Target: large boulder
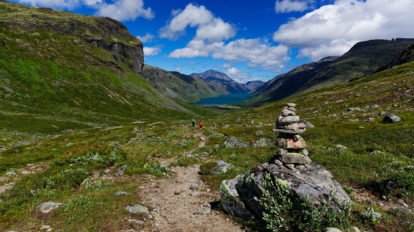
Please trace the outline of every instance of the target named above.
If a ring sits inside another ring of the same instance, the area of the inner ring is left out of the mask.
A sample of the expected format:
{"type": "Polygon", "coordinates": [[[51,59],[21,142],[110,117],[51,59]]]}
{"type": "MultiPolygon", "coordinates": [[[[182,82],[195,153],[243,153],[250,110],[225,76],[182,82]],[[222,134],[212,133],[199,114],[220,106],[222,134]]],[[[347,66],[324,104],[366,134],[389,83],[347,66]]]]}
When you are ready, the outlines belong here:
{"type": "Polygon", "coordinates": [[[221,199],[222,208],[229,214],[238,217],[252,215],[257,219],[261,221],[265,208],[260,204],[260,199],[266,191],[265,176],[269,176],[274,180],[283,184],[288,188],[289,196],[291,202],[308,202],[316,207],[320,207],[324,205],[330,208],[341,210],[346,208],[351,202],[349,197],[337,181],[335,181],[331,173],[322,166],[314,163],[303,165],[298,169],[292,170],[281,164],[277,165],[272,163],[265,163],[254,168],[243,176],[239,176],[231,180],[226,180],[222,182],[221,199]],[[230,189],[225,192],[224,189],[230,189]]]}
{"type": "Polygon", "coordinates": [[[228,148],[245,148],[249,146],[245,143],[241,141],[237,138],[233,136],[229,137],[226,137],[224,143],[225,147],[228,148]]]}
{"type": "Polygon", "coordinates": [[[244,176],[240,175],[235,178],[229,180],[225,180],[221,183],[220,190],[221,199],[220,199],[223,210],[231,215],[241,218],[245,220],[252,218],[252,216],[248,210],[246,208],[243,201],[241,199],[236,188],[236,184],[242,180],[240,179],[244,176]]]}
{"type": "Polygon", "coordinates": [[[401,121],[401,118],[398,116],[393,114],[390,114],[386,115],[383,119],[383,123],[393,123],[401,121]]]}
{"type": "Polygon", "coordinates": [[[216,163],[216,166],[212,169],[212,173],[216,175],[228,172],[231,169],[235,167],[233,165],[226,162],[222,160],[218,160],[216,163]]]}

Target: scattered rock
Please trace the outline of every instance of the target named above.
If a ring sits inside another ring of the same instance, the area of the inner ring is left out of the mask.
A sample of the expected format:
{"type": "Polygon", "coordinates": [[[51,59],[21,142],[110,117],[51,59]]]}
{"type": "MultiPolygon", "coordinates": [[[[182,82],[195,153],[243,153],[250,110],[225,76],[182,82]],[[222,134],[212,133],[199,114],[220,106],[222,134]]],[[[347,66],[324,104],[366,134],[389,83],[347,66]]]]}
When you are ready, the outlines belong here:
{"type": "Polygon", "coordinates": [[[259,139],[259,140],[255,142],[253,146],[256,147],[261,147],[259,148],[267,147],[271,144],[271,140],[267,138],[263,138],[259,139]]]}
{"type": "Polygon", "coordinates": [[[215,139],[224,137],[224,134],[218,133],[219,132],[216,132],[212,133],[212,134],[208,136],[208,138],[212,138],[215,139]]]}
{"type": "Polygon", "coordinates": [[[399,204],[406,208],[410,207],[408,205],[408,203],[407,205],[403,199],[399,199],[398,202],[399,204]]]}
{"type": "Polygon", "coordinates": [[[189,188],[191,191],[195,191],[199,189],[199,184],[197,183],[192,183],[189,188]]]}
{"type": "Polygon", "coordinates": [[[124,191],[118,191],[113,194],[117,197],[122,196],[129,195],[129,193],[124,191]]]}
{"type": "Polygon", "coordinates": [[[12,169],[12,170],[7,171],[5,174],[5,175],[9,177],[13,177],[17,175],[16,171],[12,169]]]}
{"type": "Polygon", "coordinates": [[[362,112],[366,110],[364,110],[359,107],[351,107],[346,110],[350,113],[357,111],[362,112]]]}
{"type": "Polygon", "coordinates": [[[358,227],[354,226],[351,227],[351,232],[360,232],[360,229],[358,227]]]}
{"type": "Polygon", "coordinates": [[[39,212],[40,211],[42,213],[46,214],[51,212],[57,209],[61,206],[63,205],[63,203],[51,202],[45,202],[38,205],[39,212]]]}
{"type": "Polygon", "coordinates": [[[362,215],[365,219],[369,220],[373,223],[374,223],[378,222],[381,218],[382,217],[381,213],[377,212],[372,208],[368,207],[369,208],[366,208],[364,212],[363,211],[362,215]]]}
{"type": "Polygon", "coordinates": [[[393,123],[401,121],[401,118],[398,116],[393,114],[390,114],[386,115],[383,119],[383,123],[393,123]]]}
{"type": "Polygon", "coordinates": [[[141,225],[145,224],[145,222],[141,220],[135,219],[128,219],[128,221],[127,219],[128,223],[137,225],[141,225]]]}
{"type": "Polygon", "coordinates": [[[233,136],[229,137],[226,137],[225,141],[224,142],[225,147],[228,148],[246,148],[248,146],[247,144],[240,141],[240,140],[233,136]]]}
{"type": "Polygon", "coordinates": [[[127,167],[127,165],[123,165],[119,167],[118,167],[115,173],[115,176],[119,176],[124,175],[125,171],[127,167]]]}
{"type": "Polygon", "coordinates": [[[8,182],[10,183],[6,183],[0,186],[0,194],[2,194],[9,190],[13,188],[15,184],[15,182],[8,182]]]}
{"type": "Polygon", "coordinates": [[[263,130],[260,130],[255,133],[257,137],[258,136],[263,136],[264,134],[263,130]]]}
{"type": "Polygon", "coordinates": [[[376,150],[372,151],[368,154],[371,155],[383,155],[386,153],[384,152],[379,150],[376,150]]]}
{"type": "Polygon", "coordinates": [[[326,230],[326,232],[342,232],[340,229],[332,227],[327,227],[326,230]]]}
{"type": "Polygon", "coordinates": [[[336,149],[337,149],[342,152],[348,150],[348,147],[345,146],[340,144],[338,144],[336,145],[336,149]]]}
{"type": "Polygon", "coordinates": [[[132,214],[149,214],[149,212],[148,208],[144,206],[139,204],[136,204],[132,206],[127,206],[126,209],[126,211],[132,214]]]}
{"type": "Polygon", "coordinates": [[[53,230],[51,226],[47,225],[42,225],[44,226],[41,226],[40,230],[44,231],[49,232],[53,230]]]}
{"type": "Polygon", "coordinates": [[[0,152],[7,150],[6,149],[5,147],[1,146],[0,147],[0,152]]]}
{"type": "Polygon", "coordinates": [[[216,162],[216,166],[212,169],[212,173],[216,175],[228,172],[232,167],[233,169],[233,165],[226,162],[222,160],[220,160],[216,162]]]}
{"type": "Polygon", "coordinates": [[[209,206],[204,206],[198,211],[193,214],[200,215],[207,215],[211,213],[211,206],[207,205],[209,206]]]}

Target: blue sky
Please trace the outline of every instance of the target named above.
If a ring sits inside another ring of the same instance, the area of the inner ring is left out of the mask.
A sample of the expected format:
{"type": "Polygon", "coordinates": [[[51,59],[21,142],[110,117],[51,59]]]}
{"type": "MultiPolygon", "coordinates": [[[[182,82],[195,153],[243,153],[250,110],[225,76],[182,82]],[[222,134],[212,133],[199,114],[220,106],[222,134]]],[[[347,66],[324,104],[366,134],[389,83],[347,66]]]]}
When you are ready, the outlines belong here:
{"type": "Polygon", "coordinates": [[[397,37],[414,37],[413,22],[414,0],[258,0],[254,1],[212,0],[175,1],[171,0],[13,0],[17,2],[38,7],[42,6],[65,10],[82,14],[113,17],[124,23],[132,34],[142,39],[144,44],[147,64],[187,74],[213,69],[222,71],[241,82],[252,80],[268,80],[301,64],[318,60],[326,56],[342,55],[357,42],[370,39],[391,39],[397,37]]]}

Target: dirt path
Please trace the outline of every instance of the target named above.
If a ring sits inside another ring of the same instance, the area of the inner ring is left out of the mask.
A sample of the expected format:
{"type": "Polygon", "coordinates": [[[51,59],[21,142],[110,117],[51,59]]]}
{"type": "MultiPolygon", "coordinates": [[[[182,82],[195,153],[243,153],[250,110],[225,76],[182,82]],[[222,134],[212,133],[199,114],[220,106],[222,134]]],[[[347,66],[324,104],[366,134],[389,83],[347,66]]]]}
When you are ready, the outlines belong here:
{"type": "Polygon", "coordinates": [[[218,200],[218,193],[210,191],[206,185],[202,182],[198,173],[200,166],[193,166],[189,167],[172,167],[172,174],[167,178],[159,179],[153,178],[146,183],[142,188],[141,195],[144,204],[153,208],[151,213],[153,217],[152,222],[155,231],[219,231],[223,232],[228,231],[244,231],[241,227],[233,223],[231,219],[226,217],[221,211],[211,210],[210,203],[218,200]]]}
{"type": "MultiPolygon", "coordinates": [[[[236,224],[227,216],[223,212],[211,209],[210,203],[215,202],[219,199],[219,193],[211,191],[205,183],[200,178],[198,165],[187,167],[172,167],[170,176],[163,178],[148,177],[149,179],[141,188],[141,193],[142,203],[152,208],[152,226],[154,231],[170,231],[177,232],[186,231],[190,232],[197,231],[225,232],[244,231],[241,226],[236,224]]],[[[200,138],[199,148],[205,147],[207,138],[200,132],[193,136],[200,138]]],[[[175,158],[171,159],[159,161],[168,166],[175,162],[175,158]]]]}

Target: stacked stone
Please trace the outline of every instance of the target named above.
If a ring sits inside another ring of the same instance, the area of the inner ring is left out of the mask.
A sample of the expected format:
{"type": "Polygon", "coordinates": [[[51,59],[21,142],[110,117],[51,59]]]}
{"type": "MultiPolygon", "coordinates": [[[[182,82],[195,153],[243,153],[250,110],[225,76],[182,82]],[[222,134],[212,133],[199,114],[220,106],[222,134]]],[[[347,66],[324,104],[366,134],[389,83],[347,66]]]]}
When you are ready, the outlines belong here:
{"type": "Polygon", "coordinates": [[[289,166],[296,165],[303,165],[311,163],[309,156],[308,158],[309,153],[306,149],[307,145],[304,139],[300,135],[306,131],[306,124],[300,120],[300,117],[296,113],[296,104],[292,103],[288,103],[283,109],[281,114],[276,122],[276,128],[273,130],[278,133],[276,144],[279,148],[278,152],[276,156],[276,163],[282,163],[289,166]]]}

